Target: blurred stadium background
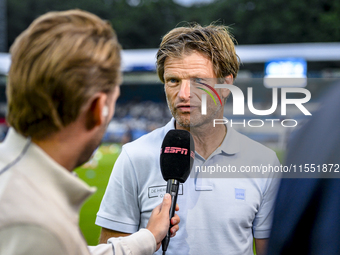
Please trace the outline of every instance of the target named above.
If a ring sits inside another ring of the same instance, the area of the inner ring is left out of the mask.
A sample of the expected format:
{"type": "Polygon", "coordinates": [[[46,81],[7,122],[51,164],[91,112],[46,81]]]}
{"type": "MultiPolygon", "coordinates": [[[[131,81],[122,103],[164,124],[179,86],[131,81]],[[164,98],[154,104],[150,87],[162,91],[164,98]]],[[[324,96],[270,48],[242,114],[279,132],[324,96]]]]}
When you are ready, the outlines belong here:
{"type": "MultiPolygon", "coordinates": [[[[306,88],[311,92],[312,98],[305,106],[311,111],[317,109],[319,99],[329,87],[334,86],[336,80],[340,79],[340,30],[339,25],[340,5],[337,1],[319,0],[278,0],[274,1],[254,0],[178,0],[174,1],[170,0],[61,0],[57,2],[52,0],[0,0],[0,142],[4,138],[8,128],[5,121],[6,110],[6,76],[10,63],[9,47],[17,36],[38,16],[48,11],[78,8],[90,11],[111,22],[124,49],[122,56],[124,80],[121,89],[121,96],[118,101],[115,116],[111,122],[103,139],[103,143],[90,162],[77,170],[78,175],[89,184],[97,187],[97,191],[81,209],[80,224],[89,245],[97,244],[100,230],[94,223],[96,213],[105,190],[112,167],[121,149],[121,145],[135,139],[168,122],[171,116],[165,101],[164,89],[155,72],[155,54],[162,35],[182,22],[197,22],[205,26],[215,21],[230,26],[238,42],[237,52],[241,60],[240,72],[235,82],[247,96],[246,87],[254,87],[254,105],[256,109],[268,109],[272,104],[271,91],[263,85],[266,67],[271,60],[286,59],[301,59],[307,63],[307,68],[304,74],[307,80],[306,88]]],[[[248,136],[276,150],[282,163],[286,145],[292,130],[280,127],[256,129],[239,125],[237,129],[248,136]]],[[[285,119],[297,119],[300,125],[307,119],[297,108],[291,107],[285,119]]],[[[279,106],[272,116],[254,116],[248,111],[240,119],[281,119],[279,106]]],[[[230,99],[225,107],[226,117],[231,117],[232,99],[230,99]]]]}

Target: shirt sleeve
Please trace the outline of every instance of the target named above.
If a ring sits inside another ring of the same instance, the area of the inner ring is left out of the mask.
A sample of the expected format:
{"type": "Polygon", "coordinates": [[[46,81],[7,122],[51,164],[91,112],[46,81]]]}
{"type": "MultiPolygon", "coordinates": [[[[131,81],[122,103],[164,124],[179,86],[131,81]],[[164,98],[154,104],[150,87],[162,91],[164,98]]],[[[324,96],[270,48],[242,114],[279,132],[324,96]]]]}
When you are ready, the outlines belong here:
{"type": "MultiPolygon", "coordinates": [[[[62,255],[75,255],[69,253],[55,235],[49,231],[38,226],[30,225],[17,225],[0,230],[0,255],[62,255]]],[[[93,255],[152,255],[156,250],[156,241],[152,233],[146,229],[141,229],[141,230],[127,237],[111,238],[108,240],[108,244],[103,244],[96,246],[89,246],[89,252],[93,255]]]]}
{"type": "Polygon", "coordinates": [[[139,255],[149,255],[153,254],[156,250],[156,241],[153,235],[148,229],[142,229],[137,232],[129,236],[125,237],[112,238],[108,239],[108,244],[103,244],[96,246],[89,246],[89,249],[92,255],[128,255],[132,254],[139,255]]]}
{"type": "Polygon", "coordinates": [[[108,185],[99,209],[95,224],[108,229],[128,233],[133,233],[137,231],[140,223],[140,210],[138,202],[138,184],[134,167],[127,152],[124,147],[116,162],[112,171],[108,185]]]}
{"type": "MultiPolygon", "coordinates": [[[[269,178],[263,179],[265,182],[263,193],[263,197],[258,211],[253,222],[253,232],[254,238],[261,239],[269,238],[272,224],[274,208],[274,206],[278,190],[280,182],[280,179],[278,175],[272,175],[276,178],[269,178]]],[[[271,161],[271,166],[279,166],[280,164],[279,160],[275,155],[271,161]]]]}

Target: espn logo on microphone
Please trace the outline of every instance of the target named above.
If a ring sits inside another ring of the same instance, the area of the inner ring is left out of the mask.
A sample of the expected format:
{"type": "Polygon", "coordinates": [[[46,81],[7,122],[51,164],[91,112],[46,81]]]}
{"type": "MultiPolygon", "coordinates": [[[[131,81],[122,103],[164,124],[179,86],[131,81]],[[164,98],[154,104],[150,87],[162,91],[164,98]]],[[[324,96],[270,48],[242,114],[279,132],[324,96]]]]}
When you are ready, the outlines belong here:
{"type": "Polygon", "coordinates": [[[175,154],[180,152],[180,154],[182,154],[187,155],[188,151],[189,150],[185,148],[175,147],[165,147],[164,152],[165,153],[173,153],[175,154]]]}
{"type": "MultiPolygon", "coordinates": [[[[171,153],[175,154],[179,153],[185,155],[187,155],[188,151],[189,150],[185,148],[175,147],[165,147],[164,149],[164,153],[171,153]]],[[[195,158],[195,154],[194,151],[191,151],[190,156],[193,158],[195,158]]],[[[162,149],[161,147],[160,154],[162,154],[162,149]]]]}

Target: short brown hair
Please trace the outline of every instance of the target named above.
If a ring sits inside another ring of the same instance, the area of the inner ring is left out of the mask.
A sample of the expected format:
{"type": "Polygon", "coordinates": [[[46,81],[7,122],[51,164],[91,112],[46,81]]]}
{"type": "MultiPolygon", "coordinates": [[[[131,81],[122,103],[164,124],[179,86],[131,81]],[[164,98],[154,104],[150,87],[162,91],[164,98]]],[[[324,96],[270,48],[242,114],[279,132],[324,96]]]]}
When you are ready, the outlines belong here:
{"type": "Polygon", "coordinates": [[[157,72],[160,79],[164,84],[164,62],[167,57],[180,57],[183,55],[192,51],[197,51],[204,54],[212,61],[215,74],[216,74],[217,78],[222,78],[231,74],[235,79],[237,75],[239,67],[239,59],[235,51],[234,42],[235,40],[228,30],[228,26],[218,25],[211,25],[204,27],[197,24],[187,27],[179,27],[172,30],[166,34],[163,38],[157,53],[157,72]]]}
{"type": "Polygon", "coordinates": [[[25,136],[29,136],[36,139],[42,139],[66,126],[76,120],[79,115],[81,109],[93,94],[100,92],[111,93],[116,85],[119,85],[121,77],[120,70],[121,59],[120,54],[121,47],[114,31],[109,23],[90,13],[79,10],[70,10],[61,12],[50,12],[36,19],[15,41],[10,50],[12,59],[9,75],[7,90],[8,108],[7,121],[16,131],[25,136]]]}

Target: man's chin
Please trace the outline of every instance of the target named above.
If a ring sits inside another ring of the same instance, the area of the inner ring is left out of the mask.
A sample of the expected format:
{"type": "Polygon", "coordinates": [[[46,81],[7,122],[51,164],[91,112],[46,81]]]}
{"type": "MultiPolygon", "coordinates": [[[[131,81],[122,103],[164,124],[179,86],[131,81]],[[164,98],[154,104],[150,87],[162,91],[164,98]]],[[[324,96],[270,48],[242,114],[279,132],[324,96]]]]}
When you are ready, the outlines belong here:
{"type": "Polygon", "coordinates": [[[187,123],[177,122],[179,126],[181,126],[183,128],[187,129],[191,127],[190,124],[189,122],[189,124],[187,123]]]}
{"type": "Polygon", "coordinates": [[[190,117],[188,118],[184,118],[180,116],[175,116],[176,123],[180,126],[184,128],[189,128],[190,126],[190,117]]]}
{"type": "Polygon", "coordinates": [[[182,127],[187,129],[190,128],[202,127],[203,126],[212,124],[212,122],[213,122],[211,118],[200,118],[197,116],[191,116],[191,118],[175,118],[177,123],[182,127]]]}
{"type": "Polygon", "coordinates": [[[199,117],[200,113],[186,113],[180,114],[177,112],[174,114],[173,115],[176,120],[176,123],[180,126],[186,129],[197,127],[198,127],[205,123],[205,119],[204,121],[200,116],[199,117]]]}

